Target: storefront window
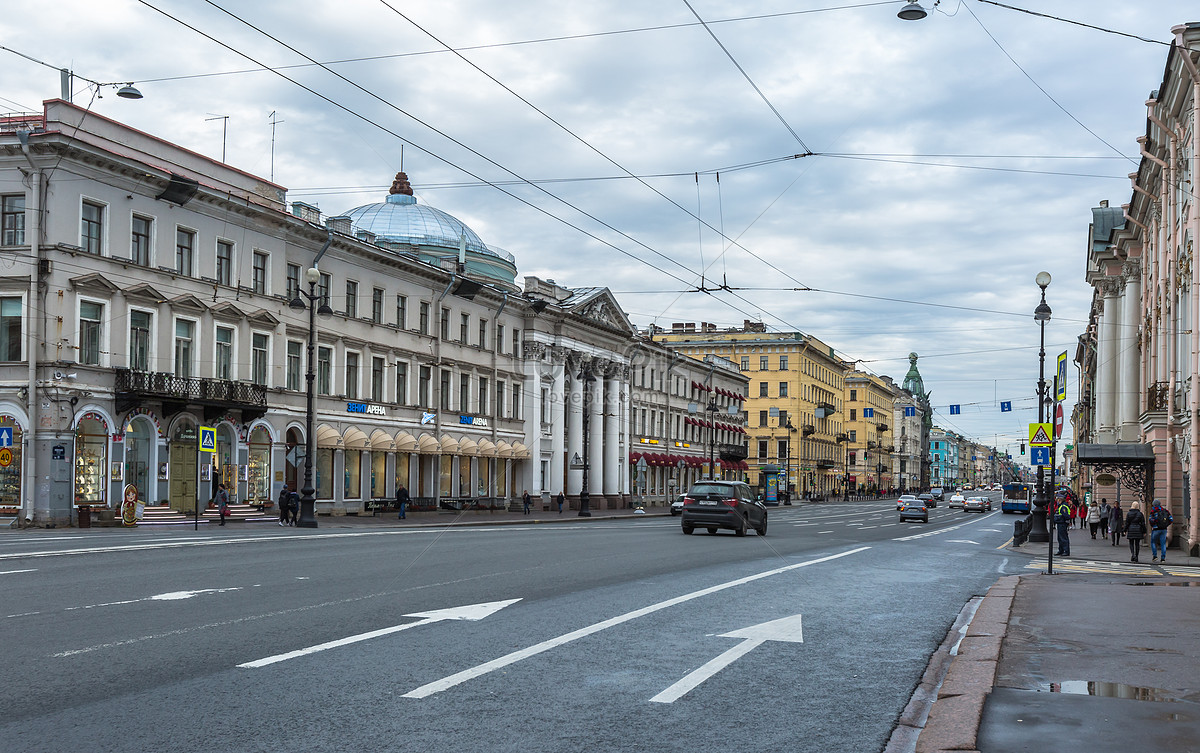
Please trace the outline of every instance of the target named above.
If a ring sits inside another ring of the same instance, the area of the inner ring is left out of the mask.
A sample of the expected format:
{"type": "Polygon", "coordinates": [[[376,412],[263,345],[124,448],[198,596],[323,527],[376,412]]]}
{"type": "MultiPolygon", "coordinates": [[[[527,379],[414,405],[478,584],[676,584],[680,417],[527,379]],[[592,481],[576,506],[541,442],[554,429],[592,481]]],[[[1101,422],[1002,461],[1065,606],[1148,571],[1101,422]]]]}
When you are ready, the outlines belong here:
{"type": "Polygon", "coordinates": [[[106,505],[105,482],[107,471],[108,426],[102,417],[93,413],[88,413],[78,422],[75,440],[75,504],[106,505]]]}
{"type": "Polygon", "coordinates": [[[314,470],[316,476],[315,485],[317,498],[331,500],[333,496],[332,490],[333,468],[333,450],[329,448],[316,448],[316,464],[314,470]]]}
{"type": "MultiPolygon", "coordinates": [[[[395,476],[396,486],[396,490],[403,486],[408,488],[409,482],[410,455],[406,453],[398,453],[396,459],[396,472],[395,476]]],[[[409,489],[410,494],[414,494],[413,490],[409,489]]]]}
{"type": "Polygon", "coordinates": [[[448,497],[452,496],[452,468],[453,456],[447,455],[439,455],[439,460],[440,464],[439,487],[441,497],[448,497]]]}
{"type": "Polygon", "coordinates": [[[497,459],[496,464],[496,480],[495,487],[498,496],[506,496],[507,483],[507,461],[503,459],[497,459]]]}
{"type": "Polygon", "coordinates": [[[271,442],[270,435],[265,427],[260,426],[252,430],[249,441],[249,460],[247,493],[248,499],[256,503],[271,501],[271,442]]]}
{"type": "Polygon", "coordinates": [[[491,468],[493,464],[493,459],[489,457],[482,457],[477,460],[478,483],[477,481],[478,496],[483,497],[488,497],[495,496],[491,482],[491,468]]]}
{"type": "Polygon", "coordinates": [[[22,463],[21,465],[23,433],[21,428],[14,417],[7,415],[0,414],[0,431],[11,432],[11,445],[0,449],[0,506],[11,507],[19,507],[21,495],[22,463]]]}
{"type": "Polygon", "coordinates": [[[467,456],[459,456],[459,483],[458,487],[460,495],[465,496],[472,496],[471,479],[471,458],[467,456]]]}
{"type": "Polygon", "coordinates": [[[371,452],[371,498],[376,499],[382,498],[386,496],[386,464],[387,454],[383,452],[371,452]]]}
{"type": "Polygon", "coordinates": [[[361,499],[361,469],[363,452],[356,450],[345,450],[344,455],[344,499],[361,499]]]}

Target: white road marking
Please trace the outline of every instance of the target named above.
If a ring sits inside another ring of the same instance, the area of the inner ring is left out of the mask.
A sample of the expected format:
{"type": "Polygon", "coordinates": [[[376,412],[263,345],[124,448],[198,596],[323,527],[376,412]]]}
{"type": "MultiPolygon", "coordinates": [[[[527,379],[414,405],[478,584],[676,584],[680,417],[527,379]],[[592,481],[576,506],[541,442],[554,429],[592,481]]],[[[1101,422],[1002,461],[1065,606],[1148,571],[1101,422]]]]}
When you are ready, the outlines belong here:
{"type": "Polygon", "coordinates": [[[976,545],[979,545],[979,542],[974,541],[970,540],[948,540],[948,543],[964,543],[976,545]]]}
{"type": "Polygon", "coordinates": [[[17,574],[19,573],[36,572],[37,569],[19,569],[21,570],[0,571],[0,575],[17,574]]]}
{"type": "Polygon", "coordinates": [[[407,698],[424,698],[533,656],[649,614],[705,596],[771,576],[856,554],[871,549],[864,546],[844,552],[790,565],[737,579],[679,596],[604,620],[484,663],[422,686],[402,695],[407,698]]]}
{"type": "Polygon", "coordinates": [[[827,530],[825,531],[819,531],[818,534],[826,534],[833,533],[833,531],[831,530],[827,530]]]}
{"type": "Polygon", "coordinates": [[[287,660],[391,634],[424,625],[447,620],[461,620],[478,621],[521,599],[476,604],[453,608],[403,615],[407,617],[419,617],[424,618],[417,622],[398,625],[340,639],[237,665],[240,668],[259,668],[287,660]]]}
{"type": "Polygon", "coordinates": [[[800,614],[779,619],[722,634],[721,637],[744,638],[743,642],[725,652],[693,671],[652,698],[650,702],[671,703],[701,684],[734,661],[768,640],[803,643],[802,620],[800,614]]]}
{"type": "Polygon", "coordinates": [[[71,607],[65,607],[62,611],[75,611],[114,606],[133,604],[148,601],[172,601],[186,599],[202,594],[211,593],[221,593],[241,590],[240,587],[201,589],[189,591],[170,592],[136,599],[132,599],[88,605],[71,607]]]}

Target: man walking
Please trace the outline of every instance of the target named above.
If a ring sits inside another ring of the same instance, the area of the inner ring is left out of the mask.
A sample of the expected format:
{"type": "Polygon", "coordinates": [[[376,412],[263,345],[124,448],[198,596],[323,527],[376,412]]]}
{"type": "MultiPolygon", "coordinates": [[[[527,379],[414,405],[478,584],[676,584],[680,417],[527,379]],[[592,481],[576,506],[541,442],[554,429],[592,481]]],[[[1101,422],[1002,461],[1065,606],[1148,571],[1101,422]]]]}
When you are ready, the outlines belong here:
{"type": "Polygon", "coordinates": [[[398,509],[398,519],[406,519],[406,507],[410,500],[409,493],[404,485],[399,485],[396,492],[396,505],[398,509]]]}
{"type": "Polygon", "coordinates": [[[1165,556],[1170,527],[1173,522],[1173,518],[1170,512],[1162,507],[1160,500],[1155,499],[1148,519],[1151,529],[1151,538],[1152,560],[1165,562],[1165,556]]]}
{"type": "Polygon", "coordinates": [[[1057,532],[1058,548],[1057,555],[1066,557],[1070,556],[1070,549],[1069,530],[1072,519],[1072,511],[1070,505],[1063,497],[1058,503],[1054,517],[1057,532]]]}
{"type": "Polygon", "coordinates": [[[291,490],[285,482],[280,491],[277,503],[278,507],[279,520],[278,524],[281,526],[287,526],[290,515],[290,498],[291,490]]]}
{"type": "Polygon", "coordinates": [[[525,489],[522,496],[523,504],[523,510],[525,515],[530,514],[531,498],[529,492],[525,489]]]}
{"type": "Polygon", "coordinates": [[[565,501],[565,497],[562,491],[560,491],[557,496],[556,499],[559,515],[562,513],[563,507],[565,501]]]}
{"type": "Polygon", "coordinates": [[[220,482],[215,499],[220,519],[219,525],[223,526],[227,523],[225,519],[229,513],[229,506],[228,494],[224,484],[220,482]]]}

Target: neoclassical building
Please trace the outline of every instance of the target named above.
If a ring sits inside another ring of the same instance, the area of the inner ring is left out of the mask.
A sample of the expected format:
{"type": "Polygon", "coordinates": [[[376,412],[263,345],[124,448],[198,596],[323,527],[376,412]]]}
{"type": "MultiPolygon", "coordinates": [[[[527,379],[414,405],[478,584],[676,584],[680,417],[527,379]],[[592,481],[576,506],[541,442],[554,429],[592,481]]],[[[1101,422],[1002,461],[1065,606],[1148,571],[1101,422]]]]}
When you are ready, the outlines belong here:
{"type": "Polygon", "coordinates": [[[910,367],[906,375],[899,395],[895,401],[893,411],[893,427],[895,446],[893,473],[898,489],[903,493],[930,488],[930,432],[932,428],[932,410],[929,403],[929,394],[924,389],[923,380],[917,367],[918,353],[909,353],[910,367]]]}

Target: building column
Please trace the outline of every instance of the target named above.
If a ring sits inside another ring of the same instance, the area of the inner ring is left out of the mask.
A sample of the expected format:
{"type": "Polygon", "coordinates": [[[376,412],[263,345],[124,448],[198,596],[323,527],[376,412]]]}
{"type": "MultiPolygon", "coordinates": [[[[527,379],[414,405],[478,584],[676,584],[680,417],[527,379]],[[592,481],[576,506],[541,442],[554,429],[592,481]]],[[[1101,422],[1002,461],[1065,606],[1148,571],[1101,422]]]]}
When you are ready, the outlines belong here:
{"type": "Polygon", "coordinates": [[[1118,406],[1120,413],[1119,440],[1125,442],[1138,442],[1141,435],[1139,401],[1142,391],[1139,382],[1141,362],[1141,352],[1138,347],[1138,327],[1141,317],[1141,265],[1138,260],[1132,259],[1124,264],[1124,294],[1122,308],[1122,320],[1118,406]]]}
{"type": "MultiPolygon", "coordinates": [[[[565,456],[566,462],[572,463],[577,455],[582,462],[583,454],[583,438],[582,417],[583,397],[582,382],[574,373],[570,375],[567,411],[568,412],[565,456]]],[[[577,499],[582,487],[582,468],[568,468],[568,482],[567,494],[577,499]]]]}
{"type": "Polygon", "coordinates": [[[550,414],[548,420],[550,427],[550,444],[551,454],[548,484],[550,493],[555,496],[559,491],[564,491],[564,451],[566,446],[565,425],[565,404],[566,398],[565,363],[554,362],[549,404],[550,414]]]}
{"type": "Polygon", "coordinates": [[[1116,422],[1116,332],[1120,309],[1120,300],[1117,296],[1118,287],[1115,281],[1105,278],[1098,283],[1102,298],[1097,340],[1096,391],[1095,397],[1096,405],[1097,441],[1102,444],[1111,444],[1116,442],[1115,426],[1116,422]]]}
{"type": "Polygon", "coordinates": [[[619,378],[620,370],[612,370],[606,378],[604,393],[603,413],[604,421],[604,459],[603,492],[608,501],[610,507],[623,507],[620,480],[622,466],[620,454],[621,436],[621,383],[619,378]]]}
{"type": "Polygon", "coordinates": [[[589,450],[588,454],[589,474],[589,495],[594,502],[593,509],[607,509],[598,506],[603,494],[605,473],[604,464],[604,393],[604,385],[605,377],[600,373],[593,375],[593,381],[585,385],[591,391],[589,410],[589,450]]]}

